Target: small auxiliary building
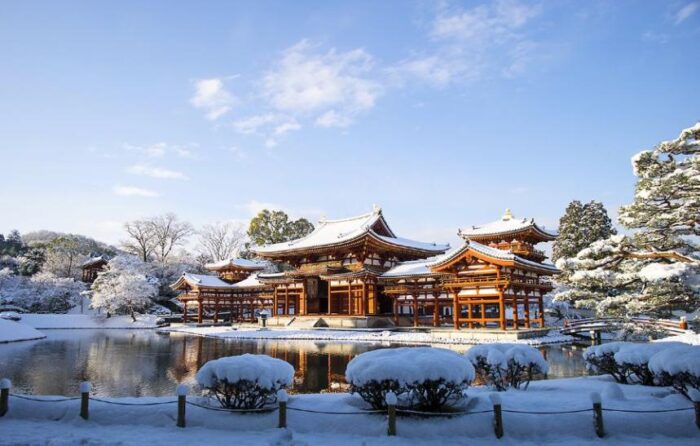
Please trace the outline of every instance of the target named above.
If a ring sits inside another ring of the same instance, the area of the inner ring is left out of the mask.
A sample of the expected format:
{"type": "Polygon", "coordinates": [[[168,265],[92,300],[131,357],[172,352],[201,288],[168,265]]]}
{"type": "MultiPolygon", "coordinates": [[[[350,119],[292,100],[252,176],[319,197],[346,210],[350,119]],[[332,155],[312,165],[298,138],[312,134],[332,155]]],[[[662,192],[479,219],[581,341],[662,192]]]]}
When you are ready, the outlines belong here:
{"type": "Polygon", "coordinates": [[[256,317],[256,310],[271,309],[271,294],[269,289],[257,279],[257,273],[265,269],[265,264],[245,259],[233,258],[205,265],[206,270],[216,272],[219,276],[185,273],[170,287],[183,292],[177,297],[183,305],[183,323],[188,321],[188,308],[196,307],[197,322],[203,322],[205,312],[210,313],[215,323],[219,320],[220,311],[230,313],[230,321],[254,321],[256,317]]]}

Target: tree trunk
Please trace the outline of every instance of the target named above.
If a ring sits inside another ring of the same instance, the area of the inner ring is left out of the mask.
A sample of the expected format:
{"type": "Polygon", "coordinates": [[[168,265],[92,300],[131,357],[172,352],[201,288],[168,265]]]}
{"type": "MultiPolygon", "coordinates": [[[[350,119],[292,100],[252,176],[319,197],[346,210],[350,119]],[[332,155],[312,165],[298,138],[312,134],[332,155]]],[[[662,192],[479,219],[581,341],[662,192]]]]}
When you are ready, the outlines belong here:
{"type": "Polygon", "coordinates": [[[133,322],[136,322],[137,320],[135,316],[135,314],[133,310],[133,308],[130,312],[131,316],[133,322]]]}

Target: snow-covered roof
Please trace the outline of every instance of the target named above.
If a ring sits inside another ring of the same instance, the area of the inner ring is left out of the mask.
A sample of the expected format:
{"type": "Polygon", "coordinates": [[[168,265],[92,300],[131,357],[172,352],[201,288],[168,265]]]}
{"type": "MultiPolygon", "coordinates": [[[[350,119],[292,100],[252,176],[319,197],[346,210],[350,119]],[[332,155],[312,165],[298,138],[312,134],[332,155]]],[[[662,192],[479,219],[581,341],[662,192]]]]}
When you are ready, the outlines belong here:
{"type": "Polygon", "coordinates": [[[96,256],[98,257],[93,257],[84,262],[81,266],[84,268],[92,265],[97,264],[104,262],[107,262],[107,258],[106,260],[103,256],[96,256]]]}
{"type": "Polygon", "coordinates": [[[441,244],[420,242],[396,237],[382,216],[381,209],[375,208],[373,212],[354,217],[335,220],[321,220],[315,229],[311,233],[304,237],[287,242],[273,244],[255,247],[253,251],[259,254],[282,254],[323,247],[331,247],[347,243],[368,235],[379,241],[401,247],[431,253],[437,253],[444,252],[450,246],[441,244]]]}
{"type": "Polygon", "coordinates": [[[258,274],[251,274],[245,279],[232,285],[233,288],[245,288],[260,287],[265,286],[258,278],[258,274]]]}
{"type": "Polygon", "coordinates": [[[477,225],[464,229],[460,229],[459,234],[468,238],[474,238],[513,234],[525,231],[525,230],[532,229],[536,232],[542,235],[543,239],[553,239],[557,237],[557,232],[547,230],[543,227],[536,224],[533,218],[518,218],[514,217],[509,209],[508,208],[502,218],[496,221],[481,225],[477,225]]]}
{"type": "Polygon", "coordinates": [[[205,267],[210,270],[217,270],[229,267],[234,267],[242,269],[255,270],[261,270],[265,268],[266,264],[257,261],[240,258],[231,258],[212,263],[206,264],[205,267]]]}
{"type": "Polygon", "coordinates": [[[183,273],[182,277],[172,286],[175,287],[182,281],[184,281],[193,286],[202,287],[228,288],[232,288],[233,285],[220,279],[218,276],[212,275],[199,274],[187,273],[183,273]]]}
{"type": "Polygon", "coordinates": [[[509,251],[493,248],[471,240],[459,247],[453,249],[441,255],[422,260],[418,260],[405,262],[401,262],[380,276],[383,278],[392,278],[412,276],[423,276],[436,274],[432,268],[437,265],[446,263],[468,250],[471,250],[482,254],[488,257],[512,262],[524,266],[541,269],[555,273],[560,271],[552,264],[535,262],[516,255],[509,251]]]}

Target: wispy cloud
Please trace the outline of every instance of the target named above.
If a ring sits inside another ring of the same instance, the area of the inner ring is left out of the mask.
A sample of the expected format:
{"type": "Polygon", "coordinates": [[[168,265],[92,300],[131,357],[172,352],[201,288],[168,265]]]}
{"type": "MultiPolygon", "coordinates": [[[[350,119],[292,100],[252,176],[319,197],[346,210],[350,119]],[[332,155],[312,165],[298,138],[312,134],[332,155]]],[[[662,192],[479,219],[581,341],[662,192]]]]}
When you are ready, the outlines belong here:
{"type": "Polygon", "coordinates": [[[332,48],[327,51],[322,51],[319,46],[307,40],[303,40],[284,51],[275,66],[264,75],[262,86],[263,94],[273,109],[289,113],[314,115],[318,117],[331,110],[349,119],[361,112],[374,108],[377,99],[383,92],[382,84],[373,78],[374,58],[364,50],[359,48],[344,52],[332,48]]]}
{"type": "Polygon", "coordinates": [[[196,147],[196,144],[190,144],[183,146],[169,144],[165,142],[158,142],[153,144],[143,145],[138,145],[127,143],[123,143],[122,146],[124,150],[141,155],[146,158],[161,158],[168,154],[174,155],[181,158],[196,158],[196,157],[191,148],[196,147]]]}
{"type": "Polygon", "coordinates": [[[402,82],[417,80],[438,88],[444,88],[452,84],[477,80],[494,72],[504,77],[513,77],[523,74],[538,56],[536,50],[540,45],[530,37],[527,29],[531,22],[541,14],[541,6],[521,3],[515,0],[500,0],[465,9],[441,7],[431,22],[429,28],[427,45],[429,49],[424,49],[388,68],[390,75],[402,82]]]}
{"type": "Polygon", "coordinates": [[[165,168],[152,166],[145,164],[137,164],[129,167],[127,170],[131,174],[147,176],[152,178],[161,179],[188,180],[187,176],[181,172],[176,171],[165,168]]]}
{"type": "Polygon", "coordinates": [[[235,96],[226,89],[221,78],[200,79],[194,82],[195,91],[194,95],[189,102],[196,108],[204,110],[206,114],[206,118],[210,120],[216,120],[231,110],[232,105],[236,102],[235,96]]]}
{"type": "Polygon", "coordinates": [[[113,194],[121,196],[129,196],[144,197],[151,198],[158,197],[160,194],[154,191],[148,189],[131,186],[127,186],[117,185],[113,187],[113,194]]]}
{"type": "Polygon", "coordinates": [[[675,25],[679,25],[691,16],[697,11],[700,6],[700,2],[690,2],[679,9],[674,15],[674,21],[675,25]]]}

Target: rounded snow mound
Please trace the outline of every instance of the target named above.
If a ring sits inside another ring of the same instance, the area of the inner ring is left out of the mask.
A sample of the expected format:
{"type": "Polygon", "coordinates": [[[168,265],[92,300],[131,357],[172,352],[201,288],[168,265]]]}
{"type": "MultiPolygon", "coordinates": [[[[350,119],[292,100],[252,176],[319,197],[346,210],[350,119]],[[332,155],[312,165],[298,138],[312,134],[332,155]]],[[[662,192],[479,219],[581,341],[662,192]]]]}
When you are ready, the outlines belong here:
{"type": "Polygon", "coordinates": [[[28,325],[10,320],[0,318],[0,343],[20,341],[41,339],[46,337],[46,335],[32,327],[28,325]]]}
{"type": "Polygon", "coordinates": [[[466,358],[453,351],[439,348],[425,347],[405,347],[401,348],[390,348],[380,349],[364,353],[351,360],[346,369],[346,381],[355,386],[363,386],[371,382],[379,382],[387,380],[395,380],[401,385],[443,380],[447,383],[458,385],[472,381],[475,376],[474,368],[466,358]]]}
{"type": "Polygon", "coordinates": [[[676,375],[685,373],[700,378],[700,346],[694,346],[681,344],[671,346],[653,355],[648,364],[649,370],[658,375],[665,373],[671,375],[676,375]]]}
{"type": "Polygon", "coordinates": [[[294,368],[287,362],[265,355],[243,354],[245,355],[225,357],[210,361],[204,364],[196,374],[196,379],[200,386],[207,388],[215,387],[220,382],[234,383],[241,381],[248,381],[254,383],[259,387],[263,389],[275,390],[293,384],[294,368]]]}
{"type": "Polygon", "coordinates": [[[469,349],[465,354],[466,359],[473,364],[478,364],[482,359],[489,365],[503,368],[507,368],[510,363],[526,366],[533,366],[539,368],[540,373],[548,373],[548,364],[539,350],[531,346],[522,344],[498,343],[492,344],[484,344],[475,346],[469,349]]]}

